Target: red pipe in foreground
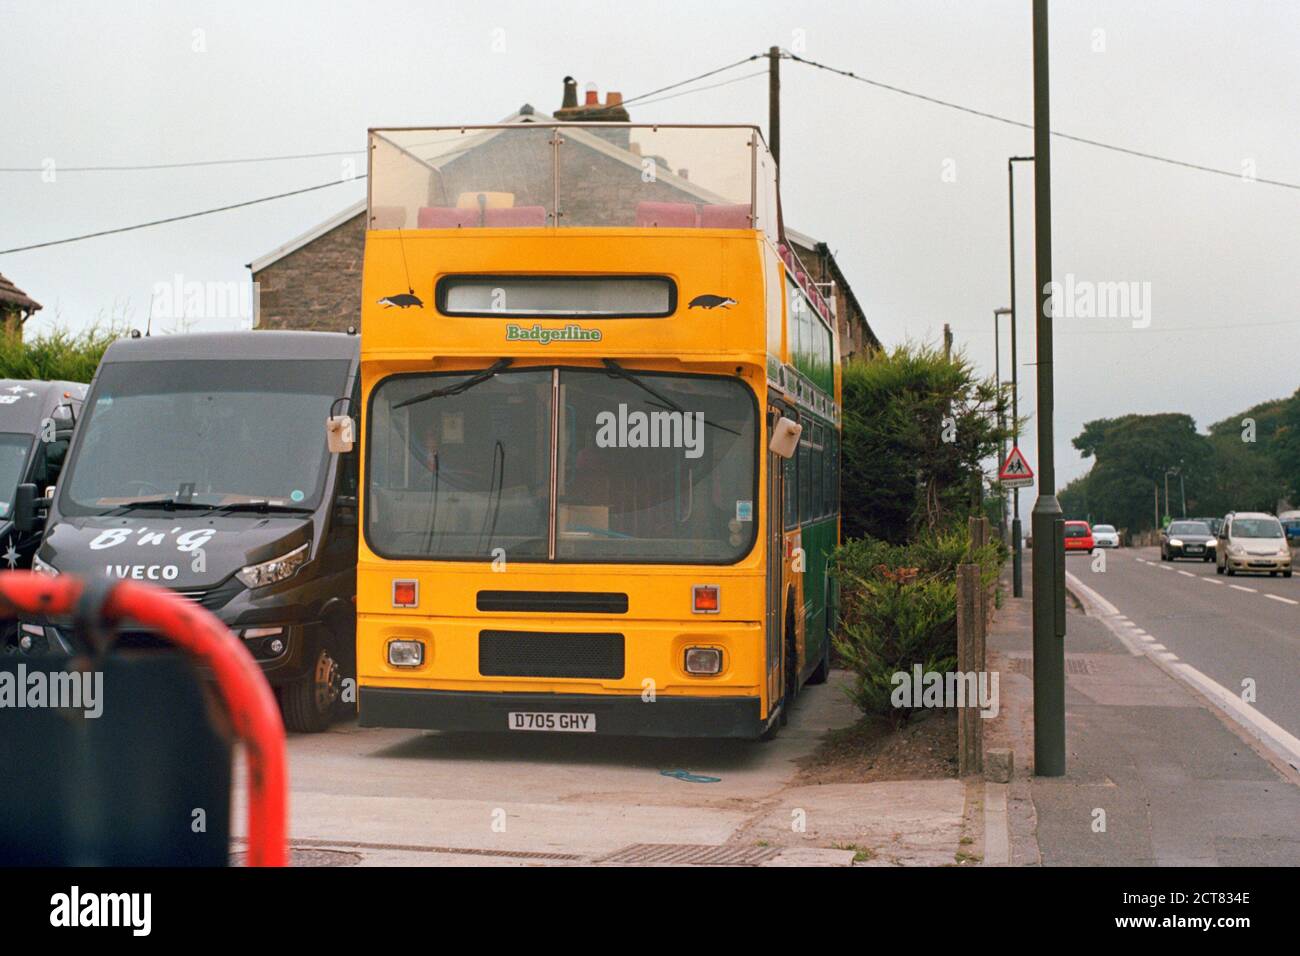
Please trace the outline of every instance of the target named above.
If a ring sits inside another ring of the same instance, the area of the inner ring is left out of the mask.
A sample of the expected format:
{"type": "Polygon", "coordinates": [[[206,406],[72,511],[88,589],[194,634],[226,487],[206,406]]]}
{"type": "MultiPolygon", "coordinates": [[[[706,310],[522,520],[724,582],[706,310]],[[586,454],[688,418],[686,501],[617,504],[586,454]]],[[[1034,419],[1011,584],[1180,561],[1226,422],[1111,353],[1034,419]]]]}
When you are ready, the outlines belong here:
{"type": "MultiPolygon", "coordinates": [[[[247,748],[249,779],[247,866],[286,866],[287,765],[283,721],[272,690],[247,648],[211,613],[171,591],[149,584],[118,580],[107,587],[102,609],[91,609],[108,625],[127,618],[156,630],[197,659],[198,663],[212,672],[234,730],[247,748]]],[[[48,576],[26,571],[0,572],[0,619],[19,611],[36,614],[75,615],[85,587],[84,581],[71,575],[48,576]]]]}

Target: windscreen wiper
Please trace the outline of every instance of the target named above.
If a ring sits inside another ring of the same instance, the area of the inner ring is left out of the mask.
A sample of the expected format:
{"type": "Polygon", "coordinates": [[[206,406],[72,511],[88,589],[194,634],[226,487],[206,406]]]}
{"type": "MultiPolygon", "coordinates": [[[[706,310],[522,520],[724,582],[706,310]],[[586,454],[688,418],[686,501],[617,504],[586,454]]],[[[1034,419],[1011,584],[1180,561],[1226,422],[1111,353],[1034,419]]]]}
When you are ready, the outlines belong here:
{"type": "Polygon", "coordinates": [[[401,408],[433,398],[447,397],[463,393],[469,389],[490,379],[513,363],[513,358],[501,358],[487,368],[479,371],[463,381],[453,385],[429,391],[404,400],[394,405],[394,409],[401,408]]]}
{"type": "Polygon", "coordinates": [[[168,497],[159,499],[151,499],[129,502],[117,506],[107,514],[122,513],[136,509],[157,508],[164,510],[196,510],[207,511],[216,510],[219,506],[195,502],[168,497]]]}
{"type": "Polygon", "coordinates": [[[260,513],[277,512],[311,513],[313,509],[307,507],[278,504],[273,504],[263,500],[259,501],[240,502],[215,506],[216,510],[231,512],[256,512],[260,513]]]}
{"type": "MultiPolygon", "coordinates": [[[[686,414],[681,406],[653,389],[634,373],[624,368],[612,359],[606,358],[602,360],[606,368],[611,372],[637,386],[658,400],[662,407],[666,407],[673,411],[686,414]]],[[[730,433],[739,436],[740,432],[704,418],[704,424],[730,433]]]]}

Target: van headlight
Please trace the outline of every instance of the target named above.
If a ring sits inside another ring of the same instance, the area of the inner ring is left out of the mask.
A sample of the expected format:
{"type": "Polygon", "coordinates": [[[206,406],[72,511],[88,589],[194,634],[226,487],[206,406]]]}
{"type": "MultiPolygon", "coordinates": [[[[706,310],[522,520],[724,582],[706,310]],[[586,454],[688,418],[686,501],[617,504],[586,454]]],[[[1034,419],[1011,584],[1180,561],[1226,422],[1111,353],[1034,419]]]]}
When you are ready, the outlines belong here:
{"type": "Polygon", "coordinates": [[[269,585],[288,579],[307,561],[308,542],[279,557],[257,564],[244,567],[235,576],[250,589],[269,585]]]}
{"type": "Polygon", "coordinates": [[[31,570],[36,573],[48,576],[58,576],[60,572],[51,565],[34,555],[32,561],[31,570]]]}

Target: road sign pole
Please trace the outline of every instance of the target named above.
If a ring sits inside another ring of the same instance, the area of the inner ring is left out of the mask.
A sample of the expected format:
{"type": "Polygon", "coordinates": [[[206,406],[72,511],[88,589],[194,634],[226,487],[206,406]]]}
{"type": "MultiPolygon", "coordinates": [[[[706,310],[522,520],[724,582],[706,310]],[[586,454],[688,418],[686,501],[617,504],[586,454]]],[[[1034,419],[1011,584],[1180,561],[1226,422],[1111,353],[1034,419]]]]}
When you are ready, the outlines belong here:
{"type": "Polygon", "coordinates": [[[1036,292],[1037,412],[1039,471],[1039,493],[1032,514],[1033,552],[1033,650],[1035,775],[1062,776],[1065,772],[1065,690],[1064,659],[1065,611],[1063,519],[1055,488],[1054,435],[1053,327],[1050,313],[1052,270],[1051,244],[1050,139],[1048,13],[1047,0],[1033,0],[1033,32],[1036,292]]]}

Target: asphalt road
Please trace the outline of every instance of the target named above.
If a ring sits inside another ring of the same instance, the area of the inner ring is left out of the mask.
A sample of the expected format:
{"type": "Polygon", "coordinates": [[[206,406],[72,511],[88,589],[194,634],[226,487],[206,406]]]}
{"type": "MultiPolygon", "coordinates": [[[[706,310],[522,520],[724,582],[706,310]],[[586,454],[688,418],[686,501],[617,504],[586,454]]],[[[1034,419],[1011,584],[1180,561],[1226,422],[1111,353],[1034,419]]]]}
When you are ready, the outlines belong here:
{"type": "Polygon", "coordinates": [[[1196,560],[1160,562],[1158,548],[1105,550],[1105,571],[1093,570],[1093,560],[1083,555],[1067,555],[1067,568],[1174,655],[1238,696],[1245,680],[1254,680],[1257,695],[1253,707],[1292,734],[1300,737],[1300,579],[1239,574],[1233,577],[1215,575],[1215,563],[1196,560]]]}

